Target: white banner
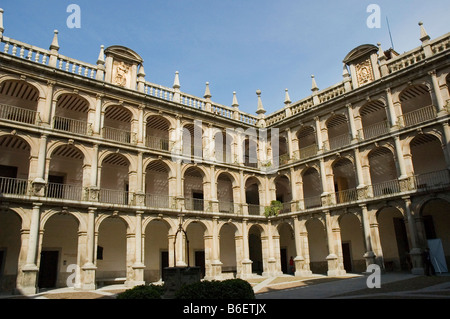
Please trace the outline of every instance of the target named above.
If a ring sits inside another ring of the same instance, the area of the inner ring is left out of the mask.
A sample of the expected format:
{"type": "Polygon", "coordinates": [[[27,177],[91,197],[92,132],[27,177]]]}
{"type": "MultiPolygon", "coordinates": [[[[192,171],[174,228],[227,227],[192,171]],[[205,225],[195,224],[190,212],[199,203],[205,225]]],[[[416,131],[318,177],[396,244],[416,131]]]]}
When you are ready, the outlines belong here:
{"type": "Polygon", "coordinates": [[[448,272],[445,256],[442,244],[442,241],[439,239],[434,239],[432,240],[428,240],[428,246],[430,249],[430,257],[436,273],[444,273],[448,272]]]}

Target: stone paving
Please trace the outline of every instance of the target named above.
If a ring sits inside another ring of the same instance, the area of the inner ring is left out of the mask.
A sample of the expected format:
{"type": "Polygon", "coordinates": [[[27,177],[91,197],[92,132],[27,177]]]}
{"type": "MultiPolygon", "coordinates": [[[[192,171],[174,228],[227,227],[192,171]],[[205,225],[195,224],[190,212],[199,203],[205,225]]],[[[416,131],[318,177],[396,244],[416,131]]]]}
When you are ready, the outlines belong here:
{"type": "MultiPolygon", "coordinates": [[[[272,278],[256,278],[248,281],[252,284],[257,299],[278,299],[282,300],[303,299],[426,299],[450,299],[450,273],[432,277],[417,276],[401,273],[389,273],[381,275],[381,289],[367,289],[367,276],[359,274],[350,274],[340,277],[329,277],[321,275],[314,275],[307,278],[303,278],[286,275],[272,278]]],[[[65,288],[42,291],[38,294],[31,296],[22,296],[0,295],[0,299],[115,299],[117,294],[128,289],[123,285],[111,285],[92,291],[81,292],[70,288],[65,288]]]]}

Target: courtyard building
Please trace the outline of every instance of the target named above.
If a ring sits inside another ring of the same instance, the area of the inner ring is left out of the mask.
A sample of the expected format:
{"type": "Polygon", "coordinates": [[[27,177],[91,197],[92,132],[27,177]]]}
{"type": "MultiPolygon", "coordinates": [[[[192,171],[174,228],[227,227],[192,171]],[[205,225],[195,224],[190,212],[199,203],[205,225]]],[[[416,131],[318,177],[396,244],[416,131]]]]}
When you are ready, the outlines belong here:
{"type": "Polygon", "coordinates": [[[421,22],[417,31],[419,46],[401,54],[378,45],[362,45],[350,51],[343,61],[341,82],[322,90],[318,86],[319,79],[312,77],[311,95],[293,103],[286,89],[284,105],[273,114],[266,114],[261,90],[255,96],[256,115],[240,111],[237,93],[230,94],[231,106],[216,104],[207,82],[203,98],[182,92],[180,74],[175,71],[173,87],[166,87],[147,81],[142,56],[129,48],[120,46],[100,47],[96,65],[59,54],[58,31],[55,31],[48,50],[7,37],[2,23],[0,31],[0,291],[33,294],[44,288],[65,287],[71,282],[76,289],[86,290],[110,283],[123,283],[128,287],[164,280],[164,267],[199,266],[204,279],[269,277],[290,273],[289,260],[293,256],[296,276],[319,274],[333,276],[364,272],[369,264],[377,264],[385,271],[405,271],[423,275],[422,254],[431,239],[441,239],[445,260],[450,261],[450,32],[432,40],[421,22]],[[266,217],[266,210],[277,201],[282,204],[274,214],[266,217]]]}

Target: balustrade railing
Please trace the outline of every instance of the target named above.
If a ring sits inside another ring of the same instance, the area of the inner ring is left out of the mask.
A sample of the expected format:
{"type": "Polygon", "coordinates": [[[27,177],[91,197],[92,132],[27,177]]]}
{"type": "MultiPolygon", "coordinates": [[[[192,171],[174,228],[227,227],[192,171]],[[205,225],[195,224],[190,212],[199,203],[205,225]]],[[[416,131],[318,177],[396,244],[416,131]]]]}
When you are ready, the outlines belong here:
{"type": "Polygon", "coordinates": [[[39,118],[39,113],[36,111],[15,106],[3,104],[0,104],[0,119],[8,120],[18,122],[29,124],[37,125],[39,118]]]}
{"type": "Polygon", "coordinates": [[[309,209],[321,207],[322,205],[322,199],[321,195],[317,195],[319,196],[315,196],[306,198],[303,199],[304,207],[305,209],[309,209]]]}
{"type": "Polygon", "coordinates": [[[100,189],[99,196],[99,201],[103,203],[115,204],[120,205],[129,205],[130,203],[130,194],[128,191],[124,191],[107,189],[100,189]]]}
{"type": "Polygon", "coordinates": [[[169,151],[171,148],[173,144],[169,139],[161,138],[163,137],[150,136],[146,136],[146,146],[152,149],[165,151],[169,151]]]}
{"type": "Polygon", "coordinates": [[[198,211],[202,211],[204,212],[209,210],[209,201],[207,201],[203,199],[189,198],[185,198],[184,203],[186,211],[187,210],[198,211]]]}
{"type": "Polygon", "coordinates": [[[55,116],[54,119],[54,129],[73,133],[86,135],[88,132],[88,125],[87,121],[78,120],[74,119],[57,116],[55,116]]]}
{"type": "Polygon", "coordinates": [[[170,209],[175,208],[175,198],[171,196],[166,195],[162,195],[146,194],[145,197],[145,206],[153,208],[165,208],[170,209]]]}
{"type": "Polygon", "coordinates": [[[90,64],[67,57],[62,55],[58,55],[57,62],[57,68],[61,70],[75,74],[93,79],[96,77],[97,65],[90,64]]]}
{"type": "Polygon", "coordinates": [[[223,213],[227,213],[232,214],[235,212],[235,204],[231,201],[219,201],[218,205],[219,207],[219,212],[223,213]]]}
{"type": "Polygon", "coordinates": [[[432,105],[431,105],[419,109],[414,111],[409,112],[404,114],[399,117],[400,122],[403,126],[407,127],[422,123],[428,120],[430,120],[436,118],[437,112],[436,113],[436,108],[432,105]]]}
{"type": "Polygon", "coordinates": [[[373,197],[378,197],[387,196],[401,192],[400,182],[396,179],[397,180],[392,180],[374,184],[370,185],[370,189],[373,197]]]}
{"type": "Polygon", "coordinates": [[[302,148],[295,152],[295,157],[299,160],[303,160],[317,155],[318,151],[318,147],[315,143],[314,145],[312,145],[302,148]]]}
{"type": "Polygon", "coordinates": [[[27,194],[28,184],[28,180],[22,179],[4,177],[0,177],[0,195],[2,194],[17,195],[25,195],[27,194]]]}
{"type": "Polygon", "coordinates": [[[38,63],[45,65],[47,65],[49,60],[50,52],[47,50],[30,45],[7,37],[3,37],[0,41],[4,43],[3,52],[7,54],[38,63]]]}
{"type": "Polygon", "coordinates": [[[336,204],[345,203],[356,201],[358,200],[358,194],[357,189],[346,189],[348,190],[344,190],[336,192],[335,191],[336,204]]]}
{"type": "Polygon", "coordinates": [[[263,207],[259,205],[253,204],[247,204],[248,210],[248,214],[252,216],[261,216],[263,213],[263,207]]]}
{"type": "Polygon", "coordinates": [[[334,150],[347,146],[351,143],[351,138],[349,134],[347,133],[334,137],[330,137],[328,141],[328,144],[329,150],[334,150]]]}
{"type": "Polygon", "coordinates": [[[104,139],[111,140],[123,143],[128,143],[128,144],[132,142],[131,138],[132,134],[130,131],[118,129],[116,128],[107,127],[103,127],[102,132],[102,136],[104,139]]]}
{"type": "Polygon", "coordinates": [[[62,184],[54,183],[47,183],[45,190],[45,197],[56,199],[73,200],[79,201],[83,200],[83,189],[81,185],[62,184]]]}
{"type": "Polygon", "coordinates": [[[170,88],[164,87],[163,86],[147,82],[146,82],[144,86],[144,93],[148,95],[152,96],[169,101],[173,101],[174,90],[170,88]]]}
{"type": "Polygon", "coordinates": [[[286,202],[282,203],[283,208],[281,212],[283,214],[289,213],[292,212],[291,202],[286,202]]]}
{"type": "Polygon", "coordinates": [[[360,132],[362,132],[362,138],[367,139],[373,138],[389,133],[389,125],[387,121],[383,121],[373,124],[369,125],[363,128],[360,132]]]}
{"type": "Polygon", "coordinates": [[[415,188],[421,190],[425,189],[428,190],[436,189],[445,188],[450,186],[450,175],[448,169],[439,171],[415,175],[413,181],[414,179],[415,188]]]}

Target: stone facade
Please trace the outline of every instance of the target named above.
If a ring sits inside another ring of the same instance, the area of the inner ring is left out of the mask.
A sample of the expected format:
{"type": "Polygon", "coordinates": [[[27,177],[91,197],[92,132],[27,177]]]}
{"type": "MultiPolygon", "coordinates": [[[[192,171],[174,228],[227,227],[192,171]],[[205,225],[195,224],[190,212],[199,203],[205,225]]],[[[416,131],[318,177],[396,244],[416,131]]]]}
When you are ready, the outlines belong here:
{"type": "Polygon", "coordinates": [[[268,277],[290,272],[289,259],[293,257],[297,277],[320,273],[337,276],[350,272],[362,272],[374,262],[387,271],[404,269],[418,274],[423,273],[421,254],[429,239],[438,238],[442,240],[447,261],[450,257],[450,147],[449,109],[450,105],[450,33],[431,41],[421,23],[421,46],[401,55],[383,51],[381,46],[364,45],[352,50],[344,60],[342,82],[324,90],[319,89],[313,76],[311,96],[296,102],[291,101],[287,89],[284,107],[273,114],[265,115],[261,92],[257,92],[257,116],[240,111],[235,93],[231,107],[215,104],[207,82],[204,98],[182,93],[178,71],[172,88],[152,84],[145,79],[143,60],[135,51],[119,46],[101,48],[96,66],[60,55],[57,30],[48,51],[4,36],[1,24],[0,83],[0,282],[2,290],[30,294],[41,288],[72,284],[78,289],[91,289],[108,282],[124,282],[129,286],[162,280],[164,266],[200,266],[205,279],[252,278],[256,274],[268,277]],[[266,209],[275,200],[283,206],[275,215],[265,216],[266,209]]]}

